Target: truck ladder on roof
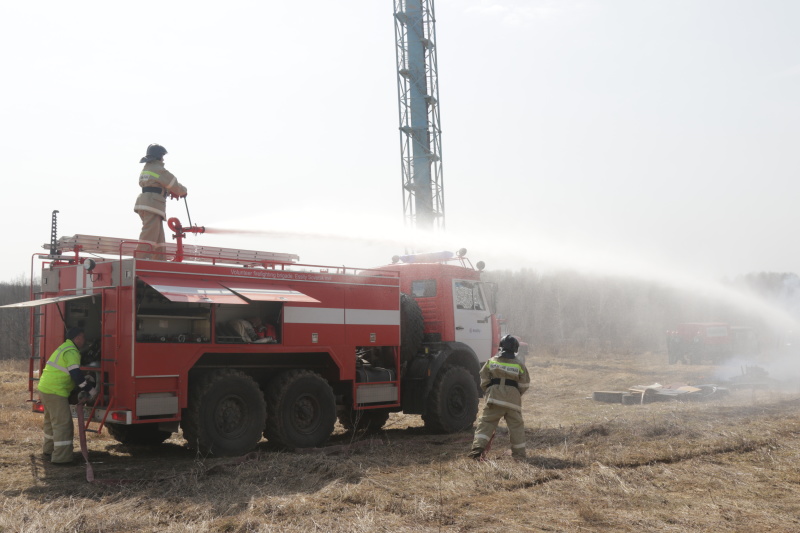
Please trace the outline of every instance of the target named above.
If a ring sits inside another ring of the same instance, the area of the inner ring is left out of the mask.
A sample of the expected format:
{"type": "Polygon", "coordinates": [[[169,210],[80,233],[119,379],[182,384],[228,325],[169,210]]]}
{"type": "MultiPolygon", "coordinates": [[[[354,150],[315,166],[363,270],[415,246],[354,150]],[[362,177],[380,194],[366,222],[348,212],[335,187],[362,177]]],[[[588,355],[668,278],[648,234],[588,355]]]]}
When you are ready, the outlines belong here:
{"type": "MultiPolygon", "coordinates": [[[[293,263],[299,260],[299,256],[295,254],[245,250],[183,244],[183,254],[186,259],[193,261],[216,263],[220,262],[246,265],[268,263],[293,263]]],[[[62,252],[73,251],[79,246],[79,252],[91,254],[98,254],[122,256],[133,256],[140,241],[128,239],[87,235],[75,235],[70,237],[61,237],[58,241],[58,250],[62,252]]],[[[164,247],[166,257],[176,256],[177,246],[173,243],[166,243],[164,247]]],[[[50,251],[51,246],[48,242],[42,247],[50,251]]]]}

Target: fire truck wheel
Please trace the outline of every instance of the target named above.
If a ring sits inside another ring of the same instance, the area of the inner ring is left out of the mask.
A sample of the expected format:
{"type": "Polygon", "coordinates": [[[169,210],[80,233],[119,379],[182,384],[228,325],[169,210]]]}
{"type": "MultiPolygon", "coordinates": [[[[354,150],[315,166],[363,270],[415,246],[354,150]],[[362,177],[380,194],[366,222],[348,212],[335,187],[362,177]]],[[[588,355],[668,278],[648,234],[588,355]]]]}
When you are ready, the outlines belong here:
{"type": "Polygon", "coordinates": [[[112,437],[120,443],[128,445],[157,445],[162,443],[171,436],[171,432],[160,430],[157,423],[151,423],[147,424],[128,425],[114,424],[108,424],[105,426],[112,437]]]}
{"type": "Polygon", "coordinates": [[[412,359],[418,352],[423,340],[424,332],[424,323],[422,311],[417,302],[414,298],[407,294],[401,293],[400,307],[401,313],[401,358],[402,362],[406,362],[412,359]]]}
{"type": "Polygon", "coordinates": [[[471,374],[464,368],[459,366],[450,366],[442,369],[435,381],[428,402],[424,420],[425,426],[428,430],[439,433],[452,433],[464,430],[472,426],[477,416],[479,399],[475,381],[471,374]]]}
{"type": "Polygon", "coordinates": [[[301,448],[316,447],[324,443],[332,433],[336,420],[336,403],[333,391],[325,379],[313,372],[306,370],[291,370],[283,373],[273,379],[268,386],[267,393],[268,412],[265,435],[269,441],[291,448],[301,448]]]}
{"type": "Polygon", "coordinates": [[[379,431],[389,419],[390,412],[384,409],[358,410],[347,409],[340,411],[338,417],[339,421],[346,430],[357,430],[369,432],[379,431]]]}
{"type": "Polygon", "coordinates": [[[184,435],[190,446],[198,448],[201,452],[230,456],[241,455],[253,449],[260,439],[266,415],[266,407],[263,395],[257,383],[245,373],[235,370],[223,370],[206,376],[199,386],[193,388],[184,429],[184,435]]]}

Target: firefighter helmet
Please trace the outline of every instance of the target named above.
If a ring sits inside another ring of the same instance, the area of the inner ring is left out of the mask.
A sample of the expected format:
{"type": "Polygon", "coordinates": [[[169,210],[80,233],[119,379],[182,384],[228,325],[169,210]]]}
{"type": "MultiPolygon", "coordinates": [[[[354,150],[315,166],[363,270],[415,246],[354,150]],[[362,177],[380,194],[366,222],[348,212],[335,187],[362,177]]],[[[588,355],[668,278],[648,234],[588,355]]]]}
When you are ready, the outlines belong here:
{"type": "Polygon", "coordinates": [[[509,352],[514,353],[518,352],[519,348],[519,342],[514,336],[510,335],[506,335],[501,338],[499,345],[500,349],[504,352],[509,352]]]}
{"type": "Polygon", "coordinates": [[[70,340],[74,340],[79,335],[84,333],[83,329],[79,327],[73,327],[69,328],[66,334],[66,339],[70,340]]]}
{"type": "Polygon", "coordinates": [[[162,146],[158,144],[150,144],[147,149],[146,156],[141,159],[139,163],[145,163],[154,160],[162,159],[164,155],[168,153],[166,149],[162,146]]]}

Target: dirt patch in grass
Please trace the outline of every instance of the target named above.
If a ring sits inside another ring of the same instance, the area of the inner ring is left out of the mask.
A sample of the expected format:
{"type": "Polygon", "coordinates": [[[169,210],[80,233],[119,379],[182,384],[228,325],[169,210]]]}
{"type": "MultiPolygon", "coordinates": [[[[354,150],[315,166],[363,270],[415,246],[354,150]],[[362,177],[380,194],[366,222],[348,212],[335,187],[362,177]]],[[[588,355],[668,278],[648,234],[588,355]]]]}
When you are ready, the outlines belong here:
{"type": "Polygon", "coordinates": [[[382,433],[356,436],[338,427],[330,445],[360,444],[345,452],[301,454],[278,451],[263,440],[254,454],[242,459],[200,457],[187,449],[178,433],[158,447],[125,447],[104,434],[89,436],[90,455],[97,479],[127,481],[87,484],[83,467],[51,467],[40,455],[41,415],[29,412],[26,363],[0,363],[0,492],[2,500],[0,531],[157,531],[296,532],[513,531],[800,531],[800,466],[800,394],[764,389],[741,389],[701,402],[668,402],[629,406],[592,402],[591,392],[652,383],[707,383],[715,367],[662,364],[665,356],[648,354],[638,357],[572,357],[528,362],[534,376],[531,392],[524,397],[528,459],[517,463],[510,458],[507,430],[501,426],[487,461],[479,464],[466,458],[472,434],[427,435],[418,416],[393,414],[382,433]]]}

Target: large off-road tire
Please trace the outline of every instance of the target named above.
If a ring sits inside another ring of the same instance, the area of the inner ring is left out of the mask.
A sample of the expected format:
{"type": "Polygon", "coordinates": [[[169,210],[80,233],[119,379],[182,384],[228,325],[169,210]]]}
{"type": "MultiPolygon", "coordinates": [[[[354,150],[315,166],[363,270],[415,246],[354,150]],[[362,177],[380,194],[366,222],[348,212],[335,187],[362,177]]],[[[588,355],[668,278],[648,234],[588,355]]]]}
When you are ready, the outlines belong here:
{"type": "Polygon", "coordinates": [[[157,445],[162,443],[171,436],[172,432],[160,430],[157,423],[148,423],[146,424],[129,425],[113,424],[106,424],[105,426],[111,436],[120,443],[128,445],[157,445]]]}
{"type": "Polygon", "coordinates": [[[184,437],[192,448],[196,448],[205,454],[225,455],[230,456],[241,455],[253,449],[260,439],[266,416],[266,403],[257,383],[245,373],[235,370],[222,370],[211,374],[207,375],[199,385],[193,388],[185,419],[182,423],[184,437]]]}
{"type": "Polygon", "coordinates": [[[269,383],[267,393],[268,413],[265,434],[268,440],[292,449],[314,447],[320,446],[331,436],[336,420],[336,401],[332,389],[326,380],[316,373],[306,370],[291,370],[279,375],[269,383]]]}
{"type": "Polygon", "coordinates": [[[402,362],[406,362],[413,358],[418,352],[423,340],[424,330],[424,323],[422,311],[415,299],[407,294],[401,293],[400,305],[401,315],[401,358],[402,362]]]}
{"type": "Polygon", "coordinates": [[[372,432],[379,431],[389,419],[390,413],[387,409],[356,410],[346,409],[339,412],[338,418],[343,427],[348,431],[353,430],[372,432]]]}
{"type": "Polygon", "coordinates": [[[435,381],[430,395],[428,399],[426,412],[423,418],[426,428],[433,432],[444,433],[452,433],[464,430],[472,426],[477,416],[479,399],[475,379],[465,368],[458,366],[446,366],[440,372],[435,381]]]}

